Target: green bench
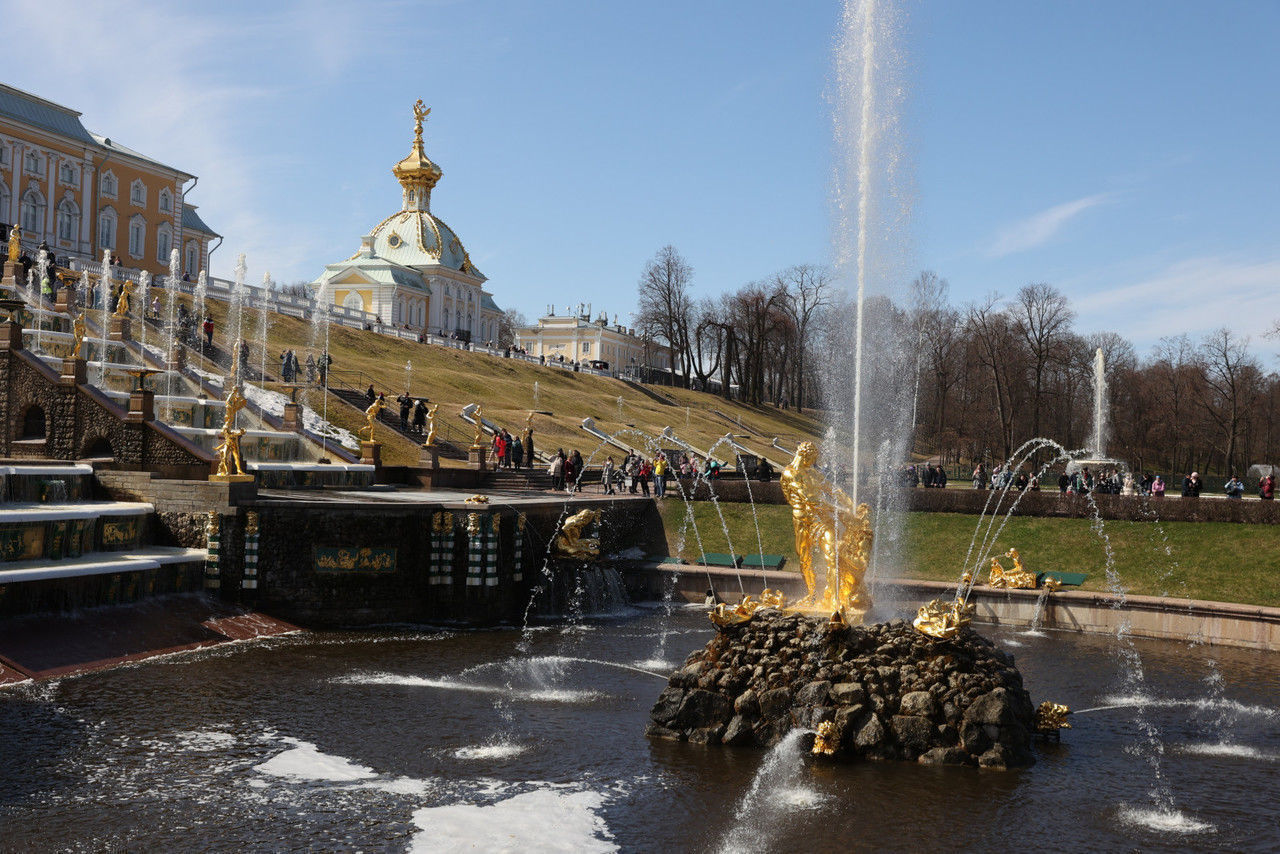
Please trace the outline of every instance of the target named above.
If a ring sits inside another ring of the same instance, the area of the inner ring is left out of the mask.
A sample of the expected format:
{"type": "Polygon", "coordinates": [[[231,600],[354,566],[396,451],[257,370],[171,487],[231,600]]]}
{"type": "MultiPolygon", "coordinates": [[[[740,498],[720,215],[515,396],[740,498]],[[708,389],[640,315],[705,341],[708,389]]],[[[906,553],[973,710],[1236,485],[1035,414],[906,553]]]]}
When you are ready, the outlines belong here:
{"type": "Polygon", "coordinates": [[[742,560],[741,556],[722,553],[705,553],[701,562],[703,566],[733,568],[737,568],[742,560]]]}
{"type": "Polygon", "coordinates": [[[1063,586],[1073,586],[1078,587],[1082,585],[1089,575],[1085,573],[1054,571],[1047,571],[1038,574],[1036,580],[1037,586],[1043,586],[1044,582],[1046,578],[1051,578],[1055,580],[1063,586]]]}
{"type": "Polygon", "coordinates": [[[786,557],[781,555],[773,555],[769,554],[761,555],[757,553],[743,556],[740,565],[743,568],[756,568],[770,570],[781,570],[784,566],[786,562],[786,557]]]}

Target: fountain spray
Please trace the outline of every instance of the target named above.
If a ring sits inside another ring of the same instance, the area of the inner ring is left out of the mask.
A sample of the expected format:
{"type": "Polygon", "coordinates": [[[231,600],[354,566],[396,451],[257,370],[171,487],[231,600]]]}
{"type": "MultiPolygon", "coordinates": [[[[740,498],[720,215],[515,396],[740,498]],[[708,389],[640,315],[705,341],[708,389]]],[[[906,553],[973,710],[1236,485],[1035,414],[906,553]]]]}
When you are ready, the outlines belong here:
{"type": "Polygon", "coordinates": [[[178,277],[180,266],[180,251],[175,247],[170,251],[168,274],[165,282],[166,306],[167,313],[165,358],[167,362],[166,367],[166,418],[172,421],[173,372],[178,360],[175,350],[177,346],[177,325],[178,277]]]}
{"type": "Polygon", "coordinates": [[[99,283],[100,293],[101,318],[100,327],[99,374],[99,387],[105,389],[105,376],[107,357],[107,342],[110,308],[110,293],[112,284],[111,273],[111,257],[110,250],[103,249],[102,270],[99,283]]]}

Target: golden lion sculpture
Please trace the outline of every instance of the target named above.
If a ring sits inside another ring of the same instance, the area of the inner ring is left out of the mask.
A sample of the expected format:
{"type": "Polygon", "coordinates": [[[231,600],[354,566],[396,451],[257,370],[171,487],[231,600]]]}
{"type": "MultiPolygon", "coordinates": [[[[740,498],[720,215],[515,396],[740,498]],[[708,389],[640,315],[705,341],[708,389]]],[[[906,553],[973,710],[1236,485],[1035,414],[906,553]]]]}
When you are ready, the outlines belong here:
{"type": "Polygon", "coordinates": [[[553,553],[557,556],[583,560],[593,559],[599,556],[599,539],[584,537],[587,527],[599,521],[601,514],[599,510],[584,509],[567,518],[553,541],[552,547],[553,553]]]}

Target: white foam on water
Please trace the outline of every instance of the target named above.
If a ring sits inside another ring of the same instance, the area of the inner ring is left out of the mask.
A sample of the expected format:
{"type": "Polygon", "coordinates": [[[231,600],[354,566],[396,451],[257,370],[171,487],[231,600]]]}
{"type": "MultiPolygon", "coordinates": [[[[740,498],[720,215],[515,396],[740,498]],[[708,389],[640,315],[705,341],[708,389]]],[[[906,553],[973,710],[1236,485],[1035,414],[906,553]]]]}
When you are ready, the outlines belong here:
{"type": "Polygon", "coordinates": [[[1118,815],[1121,822],[1130,826],[1166,833],[1172,833],[1185,835],[1216,832],[1216,828],[1211,824],[1190,817],[1178,810],[1154,808],[1141,808],[1121,805],[1118,815]]]}
{"type": "Polygon", "coordinates": [[[506,759],[514,757],[527,752],[527,746],[509,742],[498,742],[496,743],[465,747],[454,750],[452,754],[455,758],[465,760],[483,760],[506,759]]]}
{"type": "Polygon", "coordinates": [[[598,812],[605,799],[600,793],[589,791],[566,792],[549,789],[536,789],[489,805],[457,804],[419,809],[413,813],[413,821],[420,831],[414,835],[409,851],[419,854],[468,850],[525,854],[544,852],[612,852],[618,850],[598,812]]]}
{"type": "Polygon", "coordinates": [[[815,809],[828,800],[827,796],[805,786],[792,786],[776,790],[773,794],[778,804],[797,809],[815,809]]]}
{"type": "Polygon", "coordinates": [[[435,786],[434,781],[408,777],[398,777],[387,780],[378,780],[360,783],[353,788],[373,790],[399,795],[416,796],[423,796],[429,793],[435,786]]]}
{"type": "Polygon", "coordinates": [[[677,668],[678,663],[658,658],[648,659],[634,662],[635,667],[646,670],[673,670],[677,668]]]}
{"type": "Polygon", "coordinates": [[[1274,761],[1280,760],[1280,755],[1266,752],[1256,748],[1245,745],[1230,743],[1193,743],[1184,745],[1179,748],[1180,752],[1195,755],[1218,757],[1227,757],[1274,761]]]}
{"type": "Polygon", "coordinates": [[[1203,711],[1227,711],[1233,713],[1273,718],[1280,714],[1280,710],[1270,707],[1243,704],[1235,700],[1222,698],[1171,699],[1136,693],[1109,695],[1102,698],[1099,702],[1106,707],[1175,707],[1192,708],[1203,711]]]}
{"type": "Polygon", "coordinates": [[[186,750],[198,752],[209,752],[229,749],[235,745],[236,737],[232,733],[217,731],[182,731],[173,733],[181,748],[186,750]]]}
{"type": "Polygon", "coordinates": [[[354,782],[377,777],[376,773],[370,768],[356,764],[344,758],[323,753],[313,743],[285,737],[284,741],[294,746],[277,754],[270,759],[253,768],[260,773],[297,781],[354,782]]]}
{"type": "Polygon", "coordinates": [[[1030,629],[1020,633],[1024,637],[1028,637],[1041,638],[1046,637],[1046,633],[1044,631],[1035,629],[1030,629]]]}
{"type": "Polygon", "coordinates": [[[1024,645],[1021,641],[1006,638],[1001,640],[1001,645],[1013,647],[1018,648],[1024,645]]]}
{"type": "Polygon", "coordinates": [[[436,679],[386,673],[356,674],[337,678],[332,681],[343,684],[396,685],[489,694],[502,694],[512,699],[522,699],[542,702],[573,703],[589,702],[607,696],[599,692],[586,690],[552,689],[520,690],[506,687],[463,682],[447,679],[436,679]]]}

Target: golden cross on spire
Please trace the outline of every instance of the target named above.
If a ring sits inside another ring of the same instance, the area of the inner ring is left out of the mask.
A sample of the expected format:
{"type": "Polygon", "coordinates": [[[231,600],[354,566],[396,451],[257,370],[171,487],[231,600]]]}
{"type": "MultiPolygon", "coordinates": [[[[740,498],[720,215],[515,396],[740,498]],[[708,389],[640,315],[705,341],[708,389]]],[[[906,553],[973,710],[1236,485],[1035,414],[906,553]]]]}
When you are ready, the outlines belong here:
{"type": "Polygon", "coordinates": [[[425,107],[422,99],[418,99],[412,107],[415,118],[415,143],[421,143],[422,139],[422,126],[424,121],[431,112],[431,108],[425,107]]]}

